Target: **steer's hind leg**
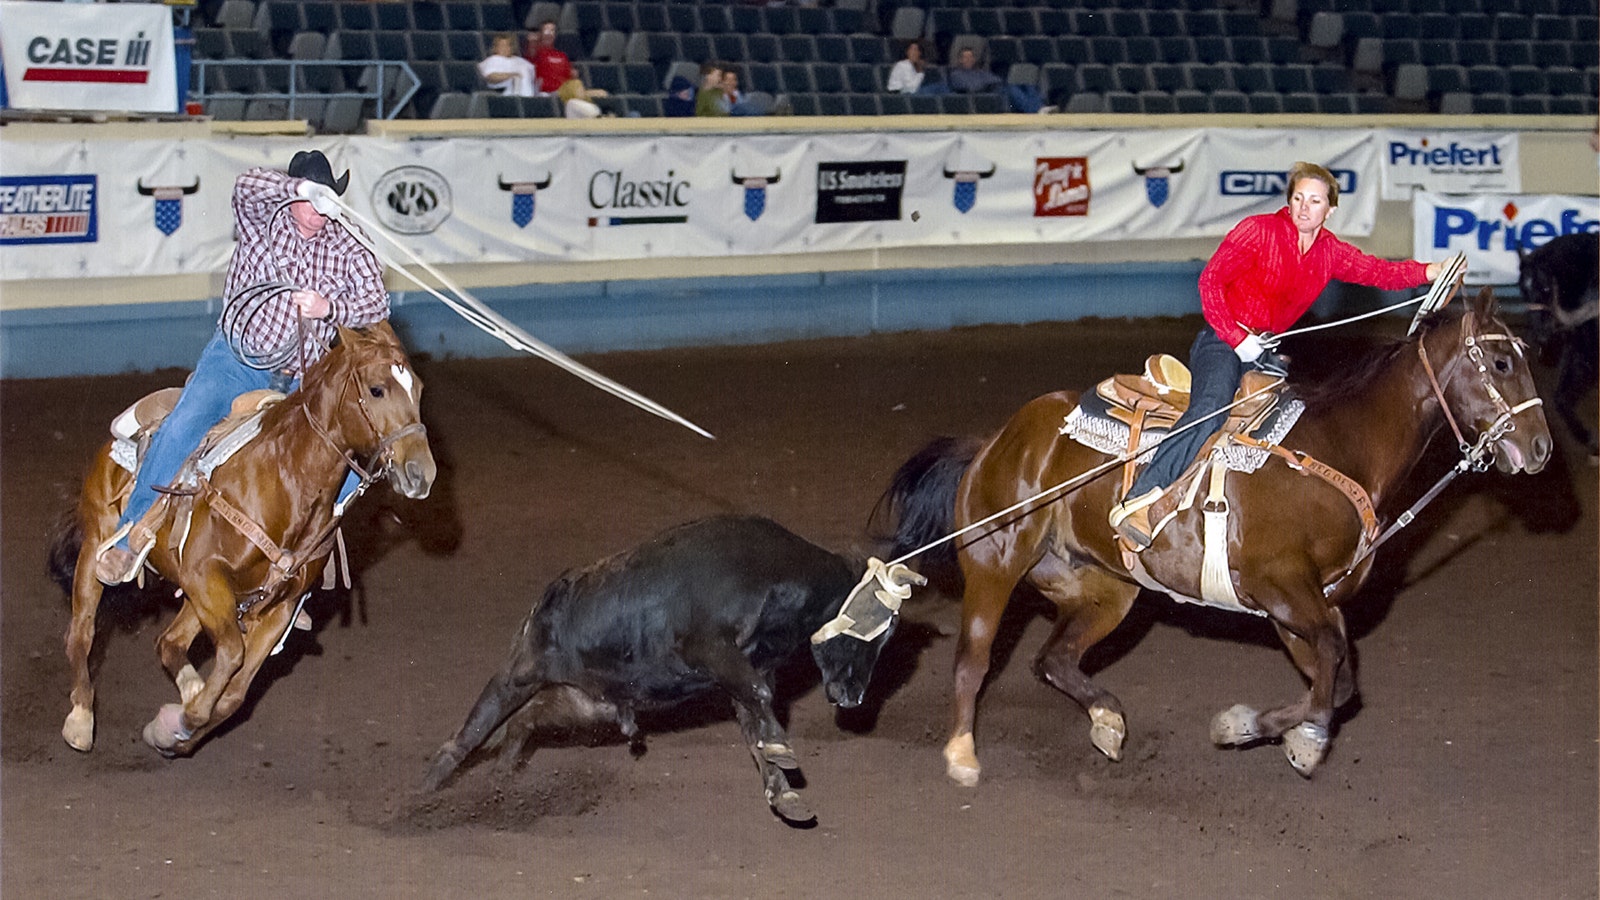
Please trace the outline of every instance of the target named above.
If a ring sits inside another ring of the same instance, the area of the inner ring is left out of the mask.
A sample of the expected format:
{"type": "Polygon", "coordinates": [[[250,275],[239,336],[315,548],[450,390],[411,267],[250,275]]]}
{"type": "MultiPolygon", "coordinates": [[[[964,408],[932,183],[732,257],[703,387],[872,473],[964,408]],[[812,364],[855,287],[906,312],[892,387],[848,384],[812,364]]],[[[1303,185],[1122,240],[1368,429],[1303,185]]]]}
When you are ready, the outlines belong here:
{"type": "Polygon", "coordinates": [[[1054,554],[1047,554],[1029,575],[1029,580],[1059,608],[1056,626],[1032,663],[1035,675],[1079,702],[1091,719],[1090,737],[1095,747],[1112,760],[1120,760],[1126,733],[1126,720],[1119,700],[1084,673],[1080,666],[1084,653],[1116,628],[1126,615],[1140,589],[1099,569],[1072,568],[1054,554]]]}
{"type": "MultiPolygon", "coordinates": [[[[522,678],[514,668],[509,667],[490,679],[458,732],[437,751],[422,785],[424,791],[435,790],[458,769],[462,762],[546,684],[526,671],[527,678],[522,678]]],[[[512,737],[517,745],[515,752],[520,753],[522,744],[530,733],[528,729],[518,729],[512,737]]]]}

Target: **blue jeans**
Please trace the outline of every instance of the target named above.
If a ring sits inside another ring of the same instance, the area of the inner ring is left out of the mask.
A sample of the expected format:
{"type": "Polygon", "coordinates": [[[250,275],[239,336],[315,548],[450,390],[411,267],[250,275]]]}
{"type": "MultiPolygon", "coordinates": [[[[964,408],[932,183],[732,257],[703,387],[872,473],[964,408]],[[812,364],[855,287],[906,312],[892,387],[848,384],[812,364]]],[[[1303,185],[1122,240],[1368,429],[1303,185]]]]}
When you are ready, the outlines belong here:
{"type": "MultiPolygon", "coordinates": [[[[197,447],[207,431],[228,413],[234,399],[248,391],[272,387],[276,374],[251,368],[238,361],[220,330],[204,348],[194,370],[176,405],[154,434],[137,472],[132,491],[118,527],[138,520],[152,507],[156,499],[155,486],[169,486],[187,458],[197,447]]],[[[125,537],[119,546],[128,547],[125,537]]]]}
{"type": "MultiPolygon", "coordinates": [[[[1194,421],[1224,408],[1232,402],[1246,367],[1230,346],[1220,339],[1212,328],[1206,326],[1199,334],[1191,347],[1188,363],[1191,375],[1191,391],[1188,409],[1173,426],[1173,433],[1194,421]]],[[[1151,462],[1139,472],[1128,492],[1127,497],[1137,497],[1155,488],[1164,488],[1175,482],[1194,458],[1205,441],[1223,425],[1226,416],[1217,415],[1199,425],[1163,440],[1158,447],[1151,462]]]]}

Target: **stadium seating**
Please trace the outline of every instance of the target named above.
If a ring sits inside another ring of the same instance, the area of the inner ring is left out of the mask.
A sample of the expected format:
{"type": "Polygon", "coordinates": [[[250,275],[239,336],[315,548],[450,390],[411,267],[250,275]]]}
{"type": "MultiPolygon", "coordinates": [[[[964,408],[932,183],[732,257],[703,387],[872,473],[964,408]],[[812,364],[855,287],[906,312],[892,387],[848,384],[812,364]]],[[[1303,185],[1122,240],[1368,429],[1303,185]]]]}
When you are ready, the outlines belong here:
{"type": "Polygon", "coordinates": [[[207,67],[203,98],[206,108],[232,117],[261,117],[282,110],[291,93],[290,68],[274,60],[296,60],[292,94],[309,96],[319,128],[348,130],[351,108],[372,112],[360,67],[330,63],[405,62],[416,72],[421,86],[401,116],[461,115],[463,100],[485,116],[545,114],[553,104],[506,103],[472,96],[484,87],[474,72],[490,34],[558,22],[558,43],[588,83],[616,95],[615,114],[658,116],[662,91],[673,73],[692,75],[701,61],[718,58],[735,66],[746,89],[788,97],[795,115],[958,114],[1005,109],[1001,94],[966,97],[889,96],[883,91],[887,72],[907,40],[923,40],[931,64],[948,63],[964,45],[1010,85],[1035,85],[1047,102],[1071,111],[1348,114],[1390,111],[1595,115],[1600,48],[1600,5],[1594,0],[1234,0],[823,0],[819,6],[766,6],[732,0],[425,0],[371,3],[348,0],[209,0],[199,5],[193,56],[207,67]]]}

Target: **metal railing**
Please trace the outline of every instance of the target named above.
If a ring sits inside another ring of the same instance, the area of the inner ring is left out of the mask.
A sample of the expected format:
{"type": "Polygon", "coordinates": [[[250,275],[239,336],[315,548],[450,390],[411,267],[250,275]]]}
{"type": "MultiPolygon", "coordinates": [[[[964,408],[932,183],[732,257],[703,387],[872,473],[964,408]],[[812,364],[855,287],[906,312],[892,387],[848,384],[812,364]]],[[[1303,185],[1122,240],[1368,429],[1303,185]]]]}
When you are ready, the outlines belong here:
{"type": "Polygon", "coordinates": [[[355,98],[374,101],[374,119],[393,119],[417,93],[422,82],[408,63],[394,60],[196,60],[192,64],[190,99],[203,102],[219,95],[242,96],[248,99],[287,100],[287,115],[297,119],[297,104],[339,98],[355,98]],[[285,89],[237,91],[215,89],[218,79],[211,77],[218,69],[287,69],[287,79],[274,79],[276,84],[286,84],[285,89]],[[330,70],[337,72],[345,69],[357,69],[354,79],[345,77],[346,90],[325,92],[302,88],[303,73],[330,70]],[[352,80],[359,89],[347,89],[352,80]]]}

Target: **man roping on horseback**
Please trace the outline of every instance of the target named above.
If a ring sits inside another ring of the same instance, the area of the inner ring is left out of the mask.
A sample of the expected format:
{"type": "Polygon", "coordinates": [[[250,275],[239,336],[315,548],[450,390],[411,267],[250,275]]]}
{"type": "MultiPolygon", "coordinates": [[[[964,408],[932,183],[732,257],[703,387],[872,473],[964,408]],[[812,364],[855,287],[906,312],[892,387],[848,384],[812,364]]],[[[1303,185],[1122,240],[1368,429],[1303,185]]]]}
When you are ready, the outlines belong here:
{"type": "Polygon", "coordinates": [[[358,227],[341,219],[339,199],[348,185],[349,172],[335,178],[325,154],[316,150],[297,152],[286,171],[254,167],[237,177],[232,199],[237,235],[224,290],[225,302],[217,333],[206,346],[180,398],[150,442],[116,531],[99,550],[96,575],[104,584],[120,584],[133,578],[155,542],[155,523],[143,521],[156,502],[157,486],[170,484],[208,429],[227,414],[235,397],[256,389],[293,390],[309,365],[321,358],[337,333],[336,326],[361,327],[387,319],[390,302],[382,280],[383,266],[352,231],[358,227]]]}
{"type": "Polygon", "coordinates": [[[1389,290],[1412,288],[1437,278],[1442,265],[1411,260],[1395,262],[1372,257],[1339,239],[1323,226],[1338,201],[1338,182],[1322,165],[1298,161],[1289,173],[1285,207],[1274,213],[1246,217],[1227,234],[1198,279],[1206,324],[1192,345],[1189,358],[1192,384],[1189,406],[1110,515],[1111,526],[1137,549],[1149,546],[1163,519],[1175,512],[1176,502],[1160,502],[1166,487],[1176,481],[1207,439],[1223,424],[1219,415],[1186,430],[1187,425],[1219,411],[1232,402],[1244,372],[1250,367],[1281,376],[1286,370],[1273,337],[1292,327],[1333,279],[1389,290]]]}

